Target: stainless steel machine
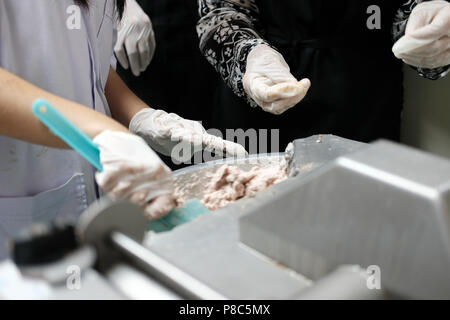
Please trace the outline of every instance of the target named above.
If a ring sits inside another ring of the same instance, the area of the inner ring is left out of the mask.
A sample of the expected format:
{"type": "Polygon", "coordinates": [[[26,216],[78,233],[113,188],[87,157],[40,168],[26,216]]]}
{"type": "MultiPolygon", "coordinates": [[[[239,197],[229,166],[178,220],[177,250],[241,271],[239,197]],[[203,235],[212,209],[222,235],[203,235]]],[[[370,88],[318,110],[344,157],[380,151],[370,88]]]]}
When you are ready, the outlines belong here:
{"type": "Polygon", "coordinates": [[[391,142],[380,141],[367,145],[333,136],[316,136],[295,141],[285,154],[261,155],[239,160],[218,161],[190,167],[175,173],[178,185],[185,185],[188,196],[201,198],[205,185],[206,174],[231,161],[243,169],[289,160],[290,178],[250,198],[244,199],[165,233],[147,232],[147,223],[136,206],[124,202],[113,203],[104,199],[90,207],[72,231],[77,244],[47,263],[36,264],[26,256],[18,265],[25,278],[44,279],[51,289],[45,298],[68,299],[181,299],[408,299],[450,299],[450,161],[391,142]],[[81,271],[81,286],[73,290],[68,283],[68,270],[74,266],[81,271]]]}

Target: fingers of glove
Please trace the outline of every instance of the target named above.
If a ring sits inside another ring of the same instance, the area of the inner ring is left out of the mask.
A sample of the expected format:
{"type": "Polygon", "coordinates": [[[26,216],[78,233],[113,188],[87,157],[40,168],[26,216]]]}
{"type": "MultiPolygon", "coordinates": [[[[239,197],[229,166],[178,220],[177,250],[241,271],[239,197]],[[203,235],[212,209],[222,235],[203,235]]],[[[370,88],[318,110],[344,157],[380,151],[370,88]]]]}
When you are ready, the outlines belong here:
{"type": "MultiPolygon", "coordinates": [[[[274,114],[279,115],[283,113],[297,104],[305,97],[311,85],[309,79],[304,79],[299,82],[294,86],[288,86],[288,89],[292,88],[293,94],[285,95],[279,95],[280,98],[276,100],[272,99],[272,101],[263,102],[259,105],[266,111],[274,114]]],[[[273,94],[273,98],[277,95],[273,94]]]]}
{"type": "Polygon", "coordinates": [[[145,71],[148,66],[150,62],[150,41],[149,43],[151,32],[151,23],[149,18],[147,18],[143,21],[147,21],[143,27],[142,25],[138,35],[136,41],[137,50],[139,54],[140,67],[140,71],[145,71]]]}
{"type": "Polygon", "coordinates": [[[105,170],[101,172],[97,172],[96,177],[97,182],[102,188],[105,192],[110,193],[116,197],[120,197],[124,195],[120,191],[124,189],[129,189],[135,187],[129,183],[131,177],[140,176],[145,170],[141,167],[135,167],[122,165],[119,169],[115,169],[114,171],[108,172],[105,170]]]}
{"type": "Polygon", "coordinates": [[[267,69],[265,71],[267,72],[261,72],[262,75],[266,77],[270,80],[271,84],[283,83],[288,82],[297,82],[297,79],[290,73],[290,69],[287,65],[287,68],[282,68],[278,67],[271,70],[267,69]]]}
{"type": "Polygon", "coordinates": [[[303,91],[300,92],[299,95],[289,98],[283,99],[269,103],[264,104],[261,106],[264,110],[273,114],[279,115],[285,112],[291,108],[297,105],[306,95],[309,88],[303,87],[303,91]]]}
{"type": "Polygon", "coordinates": [[[245,73],[243,81],[250,87],[255,80],[258,80],[262,82],[267,85],[273,85],[278,83],[291,82],[297,82],[297,80],[290,72],[289,67],[285,68],[286,67],[280,67],[280,65],[276,65],[278,66],[272,68],[268,67],[257,68],[249,69],[245,73]]]}
{"type": "Polygon", "coordinates": [[[202,140],[202,135],[207,134],[206,131],[200,122],[182,119],[183,120],[176,120],[174,124],[171,125],[170,130],[170,137],[172,141],[188,141],[196,145],[200,144],[201,146],[202,140]]]}
{"type": "MultiPolygon", "coordinates": [[[[257,87],[262,86],[268,87],[270,85],[270,81],[268,78],[264,77],[256,77],[252,74],[246,73],[243,78],[243,86],[245,91],[253,100],[258,101],[256,102],[263,100],[260,98],[265,98],[265,96],[261,97],[258,96],[256,90],[257,87]]],[[[261,93],[263,94],[266,92],[264,91],[261,93]]]]}
{"type": "Polygon", "coordinates": [[[425,26],[431,22],[431,15],[430,15],[428,10],[421,9],[417,6],[413,11],[407,23],[405,31],[405,35],[408,35],[416,30],[421,28],[425,26]]]}
{"type": "Polygon", "coordinates": [[[300,96],[303,98],[306,94],[307,90],[309,90],[311,84],[309,79],[304,79],[301,81],[297,82],[285,83],[281,83],[273,86],[268,89],[268,101],[274,101],[283,99],[287,99],[300,96]]]}
{"type": "Polygon", "coordinates": [[[250,52],[247,59],[247,66],[243,81],[244,83],[244,89],[251,90],[254,81],[267,85],[273,85],[278,83],[291,82],[297,82],[297,80],[290,72],[290,68],[289,66],[281,54],[266,45],[259,45],[250,52]]]}
{"type": "Polygon", "coordinates": [[[145,200],[147,196],[144,190],[133,193],[128,199],[129,201],[138,205],[141,207],[145,207],[147,204],[145,200]]]}
{"type": "Polygon", "coordinates": [[[139,76],[141,71],[140,59],[137,45],[137,41],[136,38],[132,37],[128,37],[125,41],[125,47],[128,57],[130,67],[132,72],[134,76],[139,76]]]}
{"type": "Polygon", "coordinates": [[[264,111],[271,113],[275,115],[280,115],[290,109],[297,105],[300,101],[296,96],[295,98],[293,98],[285,99],[269,103],[266,103],[261,106],[264,111]]]}
{"type": "Polygon", "coordinates": [[[206,132],[206,131],[203,126],[199,121],[190,120],[181,118],[178,119],[173,122],[175,122],[177,126],[175,127],[184,129],[189,133],[201,134],[206,132]]]}
{"type": "MultiPolygon", "coordinates": [[[[179,117],[174,114],[168,114],[162,110],[155,110],[152,112],[146,112],[139,115],[139,119],[142,119],[139,123],[139,127],[141,131],[146,132],[152,131],[153,136],[161,138],[170,138],[171,130],[175,129],[180,128],[179,121],[179,117]]],[[[134,116],[132,120],[135,118],[138,116],[134,116]]]]}
{"type": "Polygon", "coordinates": [[[191,134],[193,135],[186,136],[180,139],[177,145],[184,148],[186,153],[187,158],[190,154],[191,158],[195,153],[203,150],[204,148],[203,140],[204,134],[191,134]]]}
{"type": "Polygon", "coordinates": [[[406,59],[410,61],[412,60],[419,64],[421,60],[428,65],[432,64],[439,65],[447,65],[443,63],[443,57],[445,57],[445,53],[450,49],[450,37],[446,36],[438,40],[434,41],[426,46],[407,51],[402,53],[394,52],[398,58],[405,60],[406,59]]]}
{"type": "Polygon", "coordinates": [[[253,80],[249,87],[249,93],[252,98],[259,103],[264,103],[271,102],[276,100],[276,97],[273,96],[269,97],[269,90],[272,85],[270,80],[265,77],[260,77],[253,79],[253,80]]]}
{"type": "Polygon", "coordinates": [[[444,27],[448,22],[449,9],[450,7],[448,2],[444,1],[438,1],[434,1],[424,2],[420,3],[415,7],[410,16],[407,24],[406,31],[406,36],[413,32],[427,25],[432,24],[444,27]]]}
{"type": "Polygon", "coordinates": [[[150,63],[151,59],[150,47],[149,44],[148,39],[141,39],[138,43],[138,49],[141,69],[139,70],[142,72],[146,70],[150,63]]]}
{"type": "Polygon", "coordinates": [[[99,146],[100,152],[100,158],[104,171],[96,173],[96,179],[99,185],[108,193],[112,193],[113,196],[120,197],[125,197],[124,192],[130,189],[133,189],[142,184],[140,180],[145,178],[149,181],[159,180],[160,172],[168,172],[165,174],[170,175],[170,170],[166,167],[153,150],[149,148],[145,141],[137,136],[128,133],[111,131],[108,130],[101,133],[94,138],[94,142],[99,146]]]}
{"type": "MultiPolygon", "coordinates": [[[[443,2],[442,6],[439,10],[437,14],[434,16],[430,25],[434,26],[434,29],[431,29],[430,32],[434,33],[438,36],[436,37],[443,36],[450,36],[450,3],[446,2],[443,2]]],[[[427,36],[426,31],[425,29],[423,32],[424,36],[427,36]]]]}
{"type": "Polygon", "coordinates": [[[405,53],[410,54],[419,51],[429,54],[436,49],[431,44],[437,45],[434,42],[450,36],[450,5],[444,1],[433,1],[419,4],[413,11],[407,25],[405,36],[400,39],[393,47],[393,51],[396,57],[402,58],[405,53]]]}
{"type": "Polygon", "coordinates": [[[423,43],[427,44],[449,35],[448,30],[442,30],[442,28],[437,26],[434,24],[430,24],[425,26],[414,31],[407,35],[411,40],[415,40],[418,44],[423,43]]]}
{"type": "Polygon", "coordinates": [[[136,51],[132,52],[128,52],[128,55],[130,67],[131,70],[133,75],[137,77],[140,75],[141,71],[139,55],[140,54],[136,51]]]}
{"type": "Polygon", "coordinates": [[[417,39],[410,36],[404,36],[398,40],[394,45],[392,49],[392,50],[394,54],[397,58],[401,58],[402,56],[403,55],[419,49],[424,47],[430,44],[435,40],[431,39],[417,39]]]}
{"type": "Polygon", "coordinates": [[[240,158],[244,157],[248,155],[248,153],[244,147],[242,145],[225,140],[225,147],[226,155],[229,157],[236,157],[240,158]]]}
{"type": "Polygon", "coordinates": [[[174,199],[172,195],[162,195],[164,196],[160,196],[152,201],[152,202],[145,206],[144,210],[144,214],[145,214],[147,218],[152,220],[161,218],[167,214],[170,210],[174,208],[176,204],[174,199]]]}
{"type": "Polygon", "coordinates": [[[288,99],[287,99],[276,101],[277,102],[264,103],[261,107],[264,111],[275,115],[280,115],[286,111],[293,107],[297,104],[297,101],[292,98],[288,99]]]}
{"type": "Polygon", "coordinates": [[[114,50],[117,59],[120,64],[125,70],[129,68],[128,60],[126,52],[124,45],[125,40],[126,32],[125,30],[119,32],[118,39],[115,45],[114,50]]]}
{"type": "Polygon", "coordinates": [[[407,64],[416,67],[432,69],[445,66],[450,65],[450,48],[444,52],[440,53],[437,55],[428,57],[426,56],[418,56],[420,57],[409,55],[403,55],[402,60],[407,64]]]}
{"type": "Polygon", "coordinates": [[[419,40],[406,36],[399,40],[399,44],[394,46],[393,51],[397,58],[404,58],[408,56],[417,58],[426,57],[433,58],[441,54],[450,48],[450,37],[446,36],[442,37],[439,39],[431,42],[419,40]]]}
{"type": "Polygon", "coordinates": [[[432,17],[424,18],[422,22],[423,24],[422,26],[417,22],[412,21],[411,26],[408,22],[406,35],[410,36],[414,38],[423,40],[428,39],[436,40],[444,36],[450,36],[450,4],[448,4],[445,9],[439,11],[434,17],[434,15],[430,16],[432,17]]]}
{"type": "Polygon", "coordinates": [[[266,77],[259,77],[252,80],[245,80],[251,84],[246,83],[249,90],[246,90],[249,95],[260,105],[264,103],[268,103],[276,101],[282,99],[287,99],[296,96],[302,95],[306,88],[306,92],[311,84],[309,79],[305,79],[298,81],[292,76],[293,81],[281,82],[277,83],[272,81],[266,77]]]}
{"type": "Polygon", "coordinates": [[[406,53],[407,56],[423,57],[434,58],[440,55],[444,52],[450,49],[450,37],[445,36],[440,39],[439,39],[424,47],[416,49],[406,53]]]}
{"type": "Polygon", "coordinates": [[[450,65],[450,49],[441,54],[439,58],[438,58],[440,62],[438,66],[436,67],[442,67],[450,65]]]}
{"type": "Polygon", "coordinates": [[[155,199],[163,195],[170,194],[173,190],[172,185],[167,183],[167,178],[165,179],[145,182],[141,185],[133,189],[126,197],[121,197],[131,201],[132,202],[137,204],[141,206],[145,206],[150,203],[155,199]]]}
{"type": "Polygon", "coordinates": [[[131,198],[133,202],[133,197],[137,194],[145,193],[146,198],[142,200],[148,202],[155,193],[158,190],[171,181],[171,172],[161,163],[159,166],[151,170],[145,170],[144,168],[140,170],[127,170],[127,175],[122,177],[119,181],[117,181],[110,193],[117,197],[124,198],[131,198]]]}
{"type": "Polygon", "coordinates": [[[248,154],[246,150],[239,144],[223,139],[220,137],[205,133],[202,137],[203,139],[203,148],[208,151],[216,153],[220,155],[224,155],[228,157],[244,157],[248,154]]]}
{"type": "Polygon", "coordinates": [[[202,144],[204,149],[210,152],[214,152],[215,153],[223,156],[225,154],[226,146],[226,140],[218,136],[213,135],[209,134],[204,134],[202,137],[202,144]]]}
{"type": "MultiPolygon", "coordinates": [[[[170,148],[169,155],[173,161],[179,162],[180,163],[184,163],[190,160],[196,151],[194,146],[194,150],[193,151],[193,146],[191,143],[184,141],[180,141],[165,146],[170,148]]],[[[201,150],[201,146],[197,149],[201,150]]]]}

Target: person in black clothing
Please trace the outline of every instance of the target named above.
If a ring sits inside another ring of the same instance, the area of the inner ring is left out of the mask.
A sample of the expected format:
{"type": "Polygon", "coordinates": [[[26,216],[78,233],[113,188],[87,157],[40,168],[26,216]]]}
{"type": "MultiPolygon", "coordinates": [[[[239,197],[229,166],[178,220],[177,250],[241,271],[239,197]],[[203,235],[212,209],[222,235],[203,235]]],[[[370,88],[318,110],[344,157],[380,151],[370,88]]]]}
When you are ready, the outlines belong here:
{"type": "Polygon", "coordinates": [[[196,25],[198,18],[198,9],[196,1],[170,0],[163,0],[141,1],[137,0],[139,4],[152,21],[156,42],[156,50],[151,64],[137,77],[131,72],[118,65],[118,72],[132,91],[136,94],[145,102],[153,106],[161,106],[165,111],[175,113],[186,119],[201,121],[204,127],[208,128],[210,124],[214,92],[220,79],[204,59],[198,48],[198,40],[196,32],[196,25]]]}
{"type": "Polygon", "coordinates": [[[394,42],[402,38],[394,49],[398,57],[417,68],[419,74],[430,79],[437,79],[447,74],[449,69],[448,39],[449,23],[449,3],[445,1],[399,0],[344,0],[336,1],[314,0],[288,0],[284,1],[260,0],[198,0],[201,17],[197,26],[201,50],[208,62],[212,64],[223,80],[220,84],[213,108],[214,112],[211,125],[222,130],[229,128],[251,128],[280,129],[280,145],[282,149],[292,140],[317,134],[333,134],[352,139],[367,142],[382,138],[399,140],[403,95],[402,61],[396,58],[391,49],[394,42]],[[407,24],[410,16],[415,19],[413,23],[407,24]]]}
{"type": "MultiPolygon", "coordinates": [[[[127,51],[119,29],[119,41],[116,47],[116,55],[118,59],[118,72],[124,81],[137,96],[150,105],[158,107],[171,114],[173,113],[187,119],[198,121],[206,128],[210,128],[211,124],[213,99],[220,79],[204,59],[198,47],[198,40],[196,32],[196,25],[198,18],[198,9],[196,0],[163,0],[141,1],[136,2],[149,17],[151,21],[147,21],[140,13],[134,20],[142,20],[142,30],[145,26],[153,28],[150,34],[150,40],[156,37],[156,49],[152,40],[148,45],[150,54],[153,58],[151,64],[147,67],[147,59],[136,59],[135,67],[126,60],[133,60],[128,51],[145,51],[140,49],[139,44],[127,51]],[[124,59],[124,52],[129,56],[124,59]]],[[[160,152],[161,159],[174,170],[190,164],[196,157],[190,159],[184,164],[180,164],[164,152],[160,152]]],[[[149,55],[140,53],[141,57],[149,55]]],[[[134,31],[139,34],[140,29],[134,31]]],[[[206,135],[204,139],[210,139],[206,135]]],[[[155,151],[160,151],[157,147],[155,151]]]]}

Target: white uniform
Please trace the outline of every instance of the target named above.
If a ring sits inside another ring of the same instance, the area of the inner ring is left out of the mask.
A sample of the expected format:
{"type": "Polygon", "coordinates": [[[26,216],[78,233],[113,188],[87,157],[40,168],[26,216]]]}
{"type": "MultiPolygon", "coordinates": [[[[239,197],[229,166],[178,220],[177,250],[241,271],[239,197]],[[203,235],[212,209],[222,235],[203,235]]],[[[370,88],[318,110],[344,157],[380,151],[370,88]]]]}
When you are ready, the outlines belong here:
{"type": "MultiPolygon", "coordinates": [[[[82,104],[108,115],[110,114],[104,93],[105,86],[113,53],[115,34],[113,27],[115,12],[115,0],[101,0],[89,1],[89,11],[81,7],[78,14],[73,0],[0,0],[0,67],[9,71],[47,91],[82,104]],[[77,26],[78,21],[80,28],[71,29],[77,26]]],[[[97,197],[93,168],[73,151],[48,148],[24,142],[4,136],[0,136],[0,260],[7,256],[6,239],[22,228],[34,222],[47,221],[63,218],[76,218],[97,197]]]]}

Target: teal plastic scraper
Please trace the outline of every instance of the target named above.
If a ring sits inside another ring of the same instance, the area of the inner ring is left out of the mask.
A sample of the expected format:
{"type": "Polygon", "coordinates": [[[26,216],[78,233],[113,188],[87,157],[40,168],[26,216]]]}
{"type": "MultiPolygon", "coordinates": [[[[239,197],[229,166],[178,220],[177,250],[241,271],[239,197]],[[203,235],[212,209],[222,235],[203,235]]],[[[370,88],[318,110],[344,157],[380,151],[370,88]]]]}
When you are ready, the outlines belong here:
{"type": "Polygon", "coordinates": [[[149,222],[149,227],[148,229],[157,233],[166,232],[171,230],[178,226],[182,225],[195,219],[203,215],[211,213],[197,198],[189,200],[183,205],[177,208],[171,210],[168,215],[158,220],[152,221],[149,222]]]}
{"type": "MultiPolygon", "coordinates": [[[[47,101],[43,99],[38,99],[33,103],[32,110],[35,115],[56,135],[93,165],[99,171],[103,170],[100,160],[100,152],[98,147],[92,140],[92,139],[82,132],[47,101]]],[[[193,220],[200,216],[211,212],[197,199],[191,199],[182,206],[172,210],[163,218],[149,223],[149,229],[157,233],[169,231],[178,226],[193,220]]]]}
{"type": "Polygon", "coordinates": [[[68,145],[80,154],[94,166],[98,171],[103,171],[99,156],[100,152],[98,148],[88,136],[81,131],[67,119],[47,101],[43,99],[38,99],[33,103],[32,110],[34,114],[38,117],[40,121],[46,125],[50,130],[53,133],[61,139],[68,145]]]}

